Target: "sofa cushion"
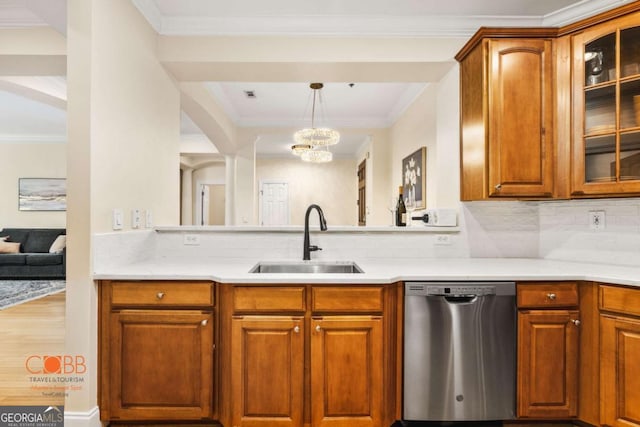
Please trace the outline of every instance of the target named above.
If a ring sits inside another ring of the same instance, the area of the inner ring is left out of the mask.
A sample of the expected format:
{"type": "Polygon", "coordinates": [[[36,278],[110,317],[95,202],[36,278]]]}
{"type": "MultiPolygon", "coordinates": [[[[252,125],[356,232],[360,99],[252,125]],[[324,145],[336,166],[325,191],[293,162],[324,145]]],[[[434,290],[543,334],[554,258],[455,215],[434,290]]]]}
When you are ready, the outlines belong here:
{"type": "Polygon", "coordinates": [[[66,246],[66,235],[58,235],[56,239],[51,246],[49,250],[49,253],[62,253],[66,246]]]}
{"type": "Polygon", "coordinates": [[[26,256],[26,265],[53,265],[62,264],[63,260],[61,254],[51,254],[28,253],[26,256]]]}
{"type": "Polygon", "coordinates": [[[12,254],[19,253],[20,251],[20,243],[18,242],[10,242],[2,240],[0,240],[0,254],[12,254]]]}
{"type": "Polygon", "coordinates": [[[24,243],[31,229],[27,228],[3,228],[0,232],[0,236],[10,236],[9,241],[18,242],[24,243]]]}
{"type": "Polygon", "coordinates": [[[28,253],[48,253],[51,246],[59,235],[63,234],[63,230],[57,229],[31,229],[25,243],[23,241],[23,252],[28,253]]]}
{"type": "Polygon", "coordinates": [[[0,258],[0,265],[26,265],[26,254],[18,253],[13,253],[11,254],[3,254],[0,258]]]}

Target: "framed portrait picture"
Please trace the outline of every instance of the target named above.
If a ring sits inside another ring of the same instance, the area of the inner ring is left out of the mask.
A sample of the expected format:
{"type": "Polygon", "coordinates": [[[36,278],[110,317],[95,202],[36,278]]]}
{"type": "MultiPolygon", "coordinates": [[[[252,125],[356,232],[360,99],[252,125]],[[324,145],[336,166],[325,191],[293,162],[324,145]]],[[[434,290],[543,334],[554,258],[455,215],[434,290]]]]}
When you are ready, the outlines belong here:
{"type": "Polygon", "coordinates": [[[19,178],[19,211],[66,211],[66,179],[62,178],[19,178]]]}
{"type": "Polygon", "coordinates": [[[402,160],[402,173],[403,195],[407,209],[414,210],[422,209],[426,208],[426,147],[422,147],[402,160]]]}

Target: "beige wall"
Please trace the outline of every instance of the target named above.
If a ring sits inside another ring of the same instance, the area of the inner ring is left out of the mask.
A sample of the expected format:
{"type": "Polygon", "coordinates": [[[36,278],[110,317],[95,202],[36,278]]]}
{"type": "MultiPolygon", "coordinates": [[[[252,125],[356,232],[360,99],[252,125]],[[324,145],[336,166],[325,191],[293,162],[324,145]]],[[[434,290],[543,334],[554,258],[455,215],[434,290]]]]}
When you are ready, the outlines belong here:
{"type": "Polygon", "coordinates": [[[256,163],[256,185],[255,205],[259,207],[259,199],[258,194],[261,180],[281,180],[289,183],[290,225],[303,225],[306,209],[311,204],[318,204],[323,210],[329,227],[333,225],[357,225],[357,159],[337,159],[327,164],[310,164],[297,159],[258,159],[256,163]]]}
{"type": "Polygon", "coordinates": [[[62,211],[51,212],[47,211],[18,211],[18,178],[66,178],[66,143],[21,143],[0,143],[0,159],[4,159],[1,169],[0,184],[0,194],[2,198],[0,205],[0,228],[7,227],[66,227],[66,212],[62,211]]]}
{"type": "Polygon", "coordinates": [[[436,102],[437,84],[429,84],[396,122],[390,130],[390,137],[392,146],[391,155],[391,171],[392,193],[388,196],[398,196],[398,188],[402,183],[402,159],[424,146],[427,148],[426,176],[426,207],[434,207],[437,176],[436,175],[437,140],[436,135],[436,102]]]}
{"type": "Polygon", "coordinates": [[[130,228],[131,208],[152,209],[156,225],[179,224],[179,151],[180,101],[177,87],[155,57],[156,34],[130,1],[118,0],[68,0],[68,155],[67,159],[68,197],[68,244],[66,348],[67,354],[83,354],[87,359],[87,378],[82,390],[70,394],[65,403],[65,425],[100,425],[97,412],[97,303],[96,288],[93,284],[91,258],[93,233],[111,230],[111,210],[117,206],[125,211],[125,230],[130,228]]]}
{"type": "Polygon", "coordinates": [[[221,162],[194,169],[192,177],[192,192],[191,196],[192,206],[192,223],[195,224],[198,210],[200,207],[199,196],[200,184],[225,184],[226,178],[226,168],[224,163],[221,162]]]}

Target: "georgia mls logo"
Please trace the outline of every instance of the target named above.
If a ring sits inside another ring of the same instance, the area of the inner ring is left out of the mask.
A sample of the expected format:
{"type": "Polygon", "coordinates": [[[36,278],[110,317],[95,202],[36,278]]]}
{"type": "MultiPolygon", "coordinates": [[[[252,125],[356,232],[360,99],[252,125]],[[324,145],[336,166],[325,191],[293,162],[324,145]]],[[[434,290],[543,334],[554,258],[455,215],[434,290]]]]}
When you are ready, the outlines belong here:
{"type": "Polygon", "coordinates": [[[0,406],[0,427],[64,427],[64,411],[63,407],[53,406],[0,406]]]}

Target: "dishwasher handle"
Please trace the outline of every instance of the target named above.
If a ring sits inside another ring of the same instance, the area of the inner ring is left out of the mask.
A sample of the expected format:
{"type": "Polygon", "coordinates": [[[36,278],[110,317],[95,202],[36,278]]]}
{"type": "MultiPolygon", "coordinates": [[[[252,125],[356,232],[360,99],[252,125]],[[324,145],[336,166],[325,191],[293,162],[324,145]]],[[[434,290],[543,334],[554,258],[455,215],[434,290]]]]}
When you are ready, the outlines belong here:
{"type": "Polygon", "coordinates": [[[442,296],[447,303],[452,304],[472,304],[476,302],[479,296],[475,295],[448,295],[446,296],[442,296]]]}

